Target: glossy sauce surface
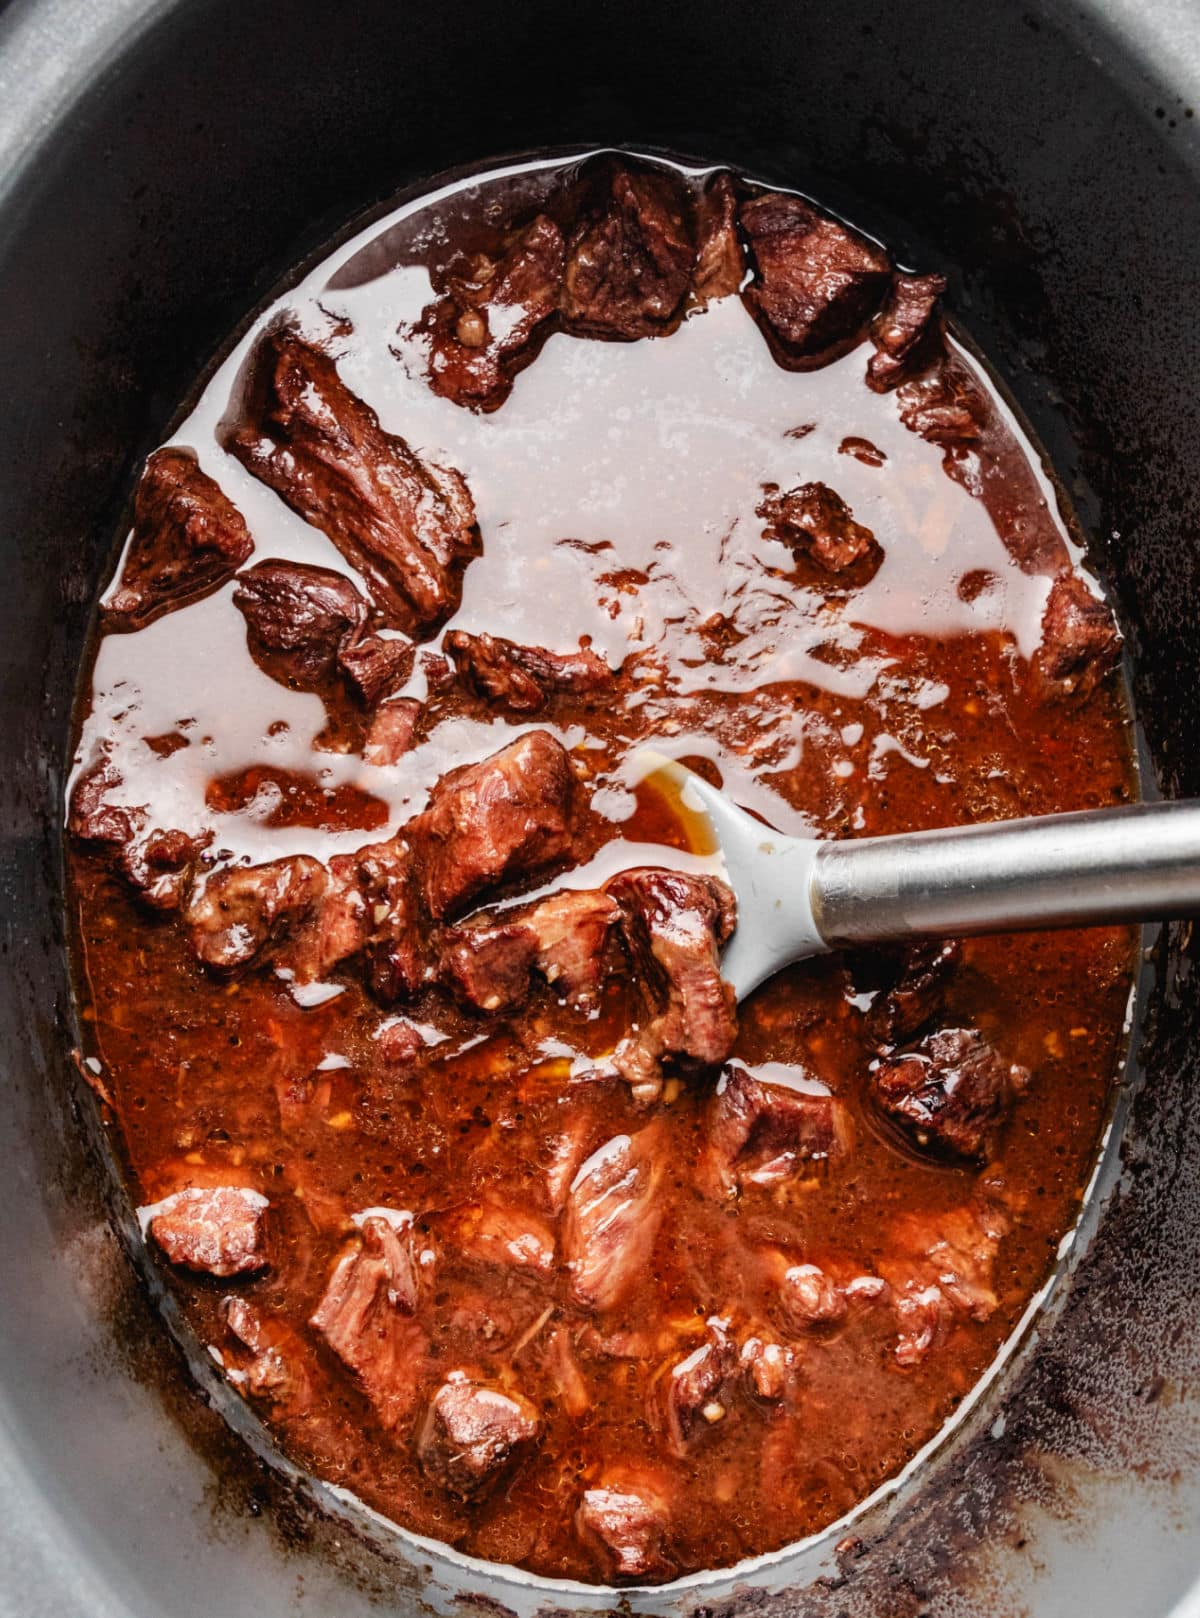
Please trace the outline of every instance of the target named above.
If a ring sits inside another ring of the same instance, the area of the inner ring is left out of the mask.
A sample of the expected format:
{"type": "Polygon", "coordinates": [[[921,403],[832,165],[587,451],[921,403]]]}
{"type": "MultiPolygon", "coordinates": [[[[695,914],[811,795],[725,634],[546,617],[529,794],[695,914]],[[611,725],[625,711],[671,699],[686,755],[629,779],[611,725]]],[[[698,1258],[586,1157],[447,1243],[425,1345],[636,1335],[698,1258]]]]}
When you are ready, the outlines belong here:
{"type": "MultiPolygon", "coordinates": [[[[186,1186],[251,1186],[269,1199],[270,1267],[249,1277],[170,1272],[189,1319],[292,1456],[403,1524],[480,1556],[566,1577],[622,1577],[578,1518],[584,1491],[638,1481],[664,1505],[655,1579],[734,1562],[824,1527],[898,1470],[941,1426],[988,1365],[1052,1263],[1093,1164],[1122,1049],[1133,940],[1123,929],[966,942],[938,1010],[940,1025],[977,1031],[1028,1077],[982,1162],[928,1154],[882,1119],[871,1092],[890,957],[833,957],[791,968],[741,1006],[732,1070],[839,1103],[843,1146],[726,1195],[707,1176],[718,1073],[671,1071],[656,1103],[636,1100],[610,1058],[642,1006],[629,969],[609,975],[595,1011],[572,1010],[547,987],[503,1017],[481,1015],[434,987],[404,1006],[381,1006],[353,968],[303,985],[265,963],[223,980],[197,962],[177,916],[150,914],[96,848],[71,847],[81,1016],[136,1202],[152,1206],[186,1186]],[[421,1399],[457,1370],[530,1401],[543,1423],[537,1446],[490,1491],[466,1500],[420,1464],[420,1405],[391,1426],[310,1324],[359,1215],[376,1208],[411,1214],[433,1277],[418,1309],[421,1399]],[[659,1215],[650,1257],[617,1308],[597,1311],[574,1302],[561,1262],[563,1209],[547,1182],[565,1139],[586,1154],[651,1129],[659,1215]],[[948,1312],[931,1351],[901,1363],[896,1312],[862,1287],[840,1318],[803,1329],[779,1310],[781,1268],[807,1265],[904,1293],[937,1272],[939,1244],[986,1229],[988,1305],[948,1312]],[[663,1392],[716,1317],[787,1352],[786,1391],[766,1398],[750,1377],[730,1374],[685,1445],[673,1437],[663,1392]],[[248,1386],[245,1348],[227,1324],[231,1293],[275,1321],[298,1399],[248,1386]],[[550,1266],[494,1261],[462,1236],[479,1206],[527,1213],[559,1256],[550,1266]],[[379,1035],[403,1016],[427,1042],[414,1060],[388,1061],[379,1035]]],[[[990,406],[983,438],[947,472],[943,449],[902,424],[895,395],[863,386],[865,344],[809,372],[781,368],[737,295],[717,299],[662,337],[614,343],[553,331],[499,410],[481,416],[430,390],[418,322],[452,256],[541,205],[570,221],[573,174],[550,164],[455,185],[343,246],[262,317],[216,373],[171,442],[190,449],[246,519],[255,554],[349,572],[341,553],[221,447],[253,342],[280,309],[336,358],[340,379],[421,455],[464,474],[483,538],[449,628],[568,653],[585,637],[619,675],[602,705],[561,695],[536,719],[501,713],[461,682],[442,686],[420,654],[400,692],[425,704],[418,744],[391,765],[363,760],[364,712],[342,688],[292,689],[262,672],[228,584],[134,632],[101,634],[84,692],[77,779],[104,753],[153,825],[209,834],[218,863],[343,854],[390,836],[426,806],[441,776],[536,728],[563,742],[592,810],[574,869],[525,882],[525,891],[592,888],[629,864],[717,868],[643,780],[633,751],[644,741],[702,768],[746,807],[786,834],[852,836],[1110,804],[1134,794],[1125,706],[1112,678],[1081,701],[1051,702],[1029,677],[1054,573],[1077,558],[1037,456],[983,369],[946,339],[990,406]],[[883,551],[871,577],[829,575],[763,529],[763,488],[815,482],[835,489],[883,551]]]]}

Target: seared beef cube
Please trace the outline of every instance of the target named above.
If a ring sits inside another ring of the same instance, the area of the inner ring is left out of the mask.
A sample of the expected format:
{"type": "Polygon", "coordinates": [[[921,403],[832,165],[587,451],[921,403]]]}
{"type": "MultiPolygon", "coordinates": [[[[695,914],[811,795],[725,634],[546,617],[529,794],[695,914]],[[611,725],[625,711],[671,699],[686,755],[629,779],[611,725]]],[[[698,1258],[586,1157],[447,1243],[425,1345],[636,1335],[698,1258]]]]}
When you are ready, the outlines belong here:
{"type": "Polygon", "coordinates": [[[783,1276],[778,1295],[778,1311],[782,1324],[791,1332],[801,1334],[815,1329],[837,1325],[846,1317],[848,1307],[845,1290],[816,1265],[809,1263],[789,1266],[783,1276]]]}
{"type": "Polygon", "coordinates": [[[705,1342],[672,1368],[662,1383],[670,1448],[682,1457],[699,1434],[722,1421],[726,1413],[720,1397],[725,1384],[737,1365],[738,1353],[725,1322],[714,1317],[708,1321],[705,1342]]]}
{"type": "Polygon", "coordinates": [[[418,1437],[418,1455],[423,1470],[431,1480],[467,1501],[487,1493],[524,1458],[540,1437],[542,1425],[538,1412],[526,1398],[469,1379],[461,1372],[452,1375],[434,1394],[418,1437]]]}
{"type": "Polygon", "coordinates": [[[296,1416],[306,1412],[312,1401],[312,1387],[303,1362],[304,1348],[296,1334],[283,1321],[265,1314],[246,1299],[231,1295],[223,1301],[223,1312],[230,1332],[251,1353],[249,1361],[235,1382],[247,1396],[268,1403],[275,1412],[296,1416]]]}
{"type": "Polygon", "coordinates": [[[324,531],[366,583],[376,604],[395,626],[408,631],[429,631],[456,610],[460,599],[462,571],[480,548],[473,503],[460,473],[422,460],[402,438],[383,431],[373,410],[344,386],[331,359],[290,331],[280,328],[261,339],[247,395],[248,419],[230,433],[226,447],[254,474],[281,496],[301,517],[324,531]]]}
{"type": "Polygon", "coordinates": [[[155,830],[143,837],[132,837],[121,849],[118,862],[123,873],[145,903],[159,911],[179,910],[188,892],[196,859],[211,840],[211,832],[195,838],[179,830],[161,831],[155,830]]]}
{"type": "Polygon", "coordinates": [[[888,990],[880,995],[868,1013],[867,1026],[872,1037],[880,1043],[894,1046],[911,1038],[943,1011],[947,984],[961,957],[961,944],[956,941],[943,942],[921,942],[906,947],[900,977],[888,990]]]}
{"type": "Polygon", "coordinates": [[[498,921],[490,924],[474,921],[444,932],[439,946],[438,976],[452,984],[469,1004],[487,1012],[509,1009],[525,1000],[530,993],[532,973],[537,953],[535,940],[529,928],[518,922],[498,921]]]}
{"type": "Polygon", "coordinates": [[[216,971],[230,971],[248,964],[297,927],[309,916],[325,891],[328,878],[324,866],[309,856],[295,856],[256,866],[239,866],[214,873],[199,893],[193,896],[185,913],[193,949],[203,964],[216,971]]]}
{"type": "Polygon", "coordinates": [[[491,1202],[469,1203],[446,1216],[445,1231],[448,1239],[461,1253],[480,1262],[498,1267],[521,1269],[545,1276],[555,1272],[555,1238],[549,1227],[532,1212],[491,1202]]]}
{"type": "Polygon", "coordinates": [[[788,1376],[791,1368],[791,1352],[777,1343],[753,1334],[743,1343],[739,1357],[739,1364],[754,1393],[761,1399],[773,1402],[781,1399],[786,1389],[788,1376]]]}
{"type": "Polygon", "coordinates": [[[922,1148],[970,1159],[985,1156],[990,1139],[1004,1117],[1015,1093],[1027,1086],[1028,1072],[1003,1060],[993,1046],[975,1030],[951,1028],[934,1032],[913,1049],[881,1062],[872,1075],[872,1088],[880,1108],[922,1148]]]}
{"type": "Polygon", "coordinates": [[[258,563],[239,576],[232,601],[246,619],[250,647],[257,657],[268,659],[268,671],[300,687],[310,687],[330,674],[345,637],[364,630],[370,615],[366,600],[348,577],[329,569],[272,558],[258,563]]]}
{"type": "Polygon", "coordinates": [[[380,705],[374,714],[363,745],[364,762],[376,767],[394,766],[415,744],[415,735],[422,713],[422,704],[413,698],[397,697],[380,705]]]}
{"type": "Polygon", "coordinates": [[[123,778],[110,759],[102,755],[78,778],[71,796],[67,824],[72,835],[84,841],[117,845],[130,841],[145,824],[146,814],[143,808],[133,808],[109,802],[109,795],[123,785],[123,778]]]}
{"type": "Polygon", "coordinates": [[[510,395],[515,375],[534,358],[547,321],[557,312],[564,260],[564,244],[558,225],[541,214],[515,237],[497,261],[481,257],[471,268],[469,276],[451,276],[448,295],[424,310],[421,326],[430,336],[429,381],[435,393],[481,411],[493,411],[510,395]]]}
{"type": "Polygon", "coordinates": [[[622,931],[652,1003],[662,1006],[640,1031],[623,1042],[616,1054],[615,1062],[640,1099],[654,1099],[661,1087],[661,1059],[668,1055],[709,1067],[727,1060],[736,1037],[735,995],[720,978],[719,951],[734,931],[736,907],[732,891],[718,879],[647,868],[622,873],[607,884],[607,893],[620,904],[622,931]]]}
{"type": "Polygon", "coordinates": [[[871,338],[876,350],[868,361],[867,376],[868,385],[878,392],[886,391],[900,382],[932,330],[939,299],[946,289],[945,278],[937,274],[920,276],[897,272],[887,300],[871,325],[871,338]]]}
{"type": "Polygon", "coordinates": [[[878,560],[883,556],[872,531],[854,520],[851,511],[837,493],[821,482],[810,482],[783,493],[776,489],[768,489],[756,512],[765,521],[764,537],[777,540],[810,559],[826,572],[839,573],[868,558],[878,560]]]}
{"type": "Polygon", "coordinates": [[[1065,570],[1053,582],[1042,619],[1042,641],[1031,662],[1035,689],[1045,697],[1088,696],[1118,663],[1121,653],[1121,637],[1107,603],[1093,595],[1081,577],[1065,570]]]}
{"type": "Polygon", "coordinates": [[[845,226],[818,212],[800,197],[770,192],[741,205],[740,220],[749,245],[756,276],[741,296],[764,333],[778,362],[793,369],[812,369],[827,363],[860,342],[867,322],[882,298],[892,270],[886,254],[845,226]]]}
{"type": "Polygon", "coordinates": [[[745,272],[744,254],[737,233],[737,204],[731,177],[726,173],[719,173],[708,182],[697,204],[697,252],[692,278],[691,299],[701,309],[711,301],[739,292],[745,272]]]}
{"type": "Polygon", "coordinates": [[[417,856],[424,901],[433,917],[442,918],[485,889],[540,871],[564,859],[571,851],[574,778],[567,752],[547,731],[532,731],[480,763],[452,770],[437,784],[427,810],[408,824],[406,835],[417,856]]]}
{"type": "Polygon", "coordinates": [[[973,444],[981,437],[987,409],[986,402],[963,368],[950,360],[942,360],[924,375],[903,383],[897,390],[900,419],[905,427],[931,442],[952,449],[973,444]]]}
{"type": "Polygon", "coordinates": [[[620,167],[613,169],[607,193],[599,208],[578,225],[568,244],[561,308],[567,328],[581,335],[628,340],[657,335],[668,330],[678,314],[688,287],[696,251],[685,214],[686,204],[679,182],[669,175],[620,167]]]}
{"type": "Polygon", "coordinates": [[[166,612],[213,593],[231,578],[252,552],[253,542],[241,515],[214,480],[200,469],[196,456],[188,450],[169,448],[156,451],[148,460],[135,496],[133,528],[117,588],[101,608],[106,630],[138,630],[166,612]]]}
{"type": "Polygon", "coordinates": [[[586,1490],[576,1515],[576,1525],[581,1539],[592,1546],[602,1558],[607,1575],[618,1580],[656,1580],[668,1575],[673,1567],[662,1546],[670,1521],[666,1496],[657,1479],[648,1474],[634,1474],[627,1469],[605,1478],[601,1485],[586,1490]]]}
{"type": "Polygon", "coordinates": [[[190,1188],[178,1192],[156,1205],[149,1220],[148,1231],[171,1263],[219,1277],[258,1272],[267,1266],[264,1220],[268,1199],[256,1190],[240,1187],[211,1188],[190,1188]]]}
{"type": "Polygon", "coordinates": [[[418,1272],[412,1223],[375,1214],[361,1219],[360,1234],[341,1254],[324,1294],[309,1323],[358,1380],[385,1428],[391,1429],[409,1411],[415,1397],[424,1347],[424,1336],[411,1318],[418,1298],[418,1272]]]}
{"type": "Polygon", "coordinates": [[[613,670],[584,642],[576,653],[557,654],[538,647],[527,647],[490,634],[472,635],[458,631],[449,631],[443,642],[462,676],[486,700],[507,711],[522,713],[539,712],[556,694],[586,700],[610,694],[614,684],[613,670]]]}
{"type": "Polygon", "coordinates": [[[626,1298],[645,1274],[663,1212],[657,1193],[665,1168],[665,1132],[660,1119],[633,1136],[619,1135],[595,1151],[579,1169],[571,1185],[562,1230],[562,1248],[573,1303],[602,1313],[614,1308],[626,1298]]]}
{"type": "Polygon", "coordinates": [[[829,1094],[761,1082],[742,1066],[733,1064],[723,1074],[709,1108],[704,1164],[716,1185],[728,1191],[745,1182],[770,1186],[792,1175],[801,1162],[826,1159],[843,1151],[847,1129],[839,1103],[829,1094]]]}

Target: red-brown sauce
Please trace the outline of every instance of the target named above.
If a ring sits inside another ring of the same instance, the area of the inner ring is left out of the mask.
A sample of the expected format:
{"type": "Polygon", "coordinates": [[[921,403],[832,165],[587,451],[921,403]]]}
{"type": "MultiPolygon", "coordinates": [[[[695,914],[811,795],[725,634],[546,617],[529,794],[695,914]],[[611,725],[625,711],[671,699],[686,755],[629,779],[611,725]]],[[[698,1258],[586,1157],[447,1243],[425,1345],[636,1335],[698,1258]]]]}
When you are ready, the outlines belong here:
{"type": "MultiPolygon", "coordinates": [[[[73,803],[106,764],[106,805],[142,811],[136,823],[71,839],[70,872],[84,1049],[151,1239],[191,1324],[291,1456],[406,1526],[478,1555],[556,1576],[649,1582],[763,1553],[827,1525],[893,1475],[935,1434],[984,1371],[1052,1265],[1094,1161],[1123,1047],[1133,939],[1125,930],[972,940],[938,967],[916,1013],[902,996],[929,961],[881,952],[797,964],[738,1007],[736,1044],[716,1063],[669,1051],[640,1091],[613,1064],[622,1040],[647,1021],[644,961],[614,923],[592,1003],[571,1007],[542,967],[505,1008],[482,1010],[443,978],[397,993],[351,953],[315,979],[288,952],[309,900],[234,968],[196,959],[192,908],[221,872],[304,856],[327,863],[394,837],[437,796],[444,773],[540,731],[566,749],[574,804],[570,851],[475,892],[450,920],[520,892],[598,888],[626,865],[712,868],[678,813],[640,778],[639,742],[681,757],[785,833],[851,836],[1117,803],[1135,792],[1126,709],[1103,635],[1078,667],[1053,644],[1052,580],[1075,569],[1064,521],[1035,453],[984,370],[938,328],[900,366],[911,390],[949,361],[970,392],[975,426],[932,440],[901,419],[908,393],[866,387],[870,310],[815,368],[789,370],[734,290],[654,305],[654,333],[563,330],[548,316],[500,406],[484,414],[430,387],[427,309],[541,210],[571,246],[590,207],[604,221],[609,168],[541,164],[465,182],[409,206],[330,258],[260,319],[173,436],[234,506],[254,547],[221,506],[232,565],[167,611],[103,620],[84,686],[73,803]],[[328,535],[342,515],[309,521],[265,479],[230,442],[255,411],[253,345],[283,317],[335,364],[340,381],[421,459],[462,473],[482,544],[461,570],[461,605],[415,631],[328,535]],[[229,574],[272,558],[353,577],[367,617],[316,650],[302,674],[250,635],[229,574]],[[996,1114],[966,1152],[881,1105],[881,1069],[913,1060],[936,1079],[953,1030],[986,1052],[996,1114]],[[446,629],[604,661],[616,674],[601,692],[553,688],[537,711],[506,706],[435,656],[446,629]],[[339,659],[362,633],[417,640],[416,657],[385,692],[408,747],[371,752],[372,708],[339,659]],[[874,538],[869,555],[831,572],[771,496],[823,483],[874,538]],[[178,1194],[223,1189],[243,1198],[208,1269],[178,1194]],[[150,828],[184,834],[152,909],[120,853],[150,828]],[[588,1180],[617,1220],[634,1206],[634,1251],[596,1224],[588,1180]],[[735,1146],[722,1145],[733,1094],[758,1110],[735,1146]],[[825,1128],[804,1147],[798,1116],[825,1128]]],[[[734,233],[740,277],[768,277],[744,211],[734,233]]],[[[660,169],[689,221],[705,177],[660,169]]],[[[460,288],[455,330],[477,339],[473,302],[460,288]]]]}

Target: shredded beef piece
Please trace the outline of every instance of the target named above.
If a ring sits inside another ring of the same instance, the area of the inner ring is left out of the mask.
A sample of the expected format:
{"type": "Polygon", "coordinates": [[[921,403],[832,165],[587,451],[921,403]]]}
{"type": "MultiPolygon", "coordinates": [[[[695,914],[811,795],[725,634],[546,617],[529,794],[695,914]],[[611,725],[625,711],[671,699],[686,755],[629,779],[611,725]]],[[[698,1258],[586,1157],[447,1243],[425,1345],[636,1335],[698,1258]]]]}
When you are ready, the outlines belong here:
{"type": "Polygon", "coordinates": [[[574,778],[567,752],[547,731],[532,731],[478,764],[454,769],[437,784],[426,811],[409,823],[405,833],[416,855],[424,900],[432,916],[441,919],[483,890],[544,869],[563,860],[571,850],[574,778]]]}
{"type": "Polygon", "coordinates": [[[945,278],[937,274],[919,276],[898,272],[894,277],[888,299],[871,325],[871,338],[876,350],[868,360],[867,383],[874,391],[883,392],[899,384],[924,344],[924,340],[935,328],[934,321],[939,298],[946,290],[945,278]]]}
{"type": "Polygon", "coordinates": [[[490,1012],[516,1005],[528,996],[535,970],[569,1002],[583,1008],[593,1003],[602,979],[606,938],[619,913],[616,903],[603,891],[565,891],[529,906],[509,908],[491,917],[481,916],[443,932],[440,945],[438,976],[450,982],[472,1006],[490,1012]]]}
{"type": "Polygon", "coordinates": [[[975,1030],[951,1028],[935,1031],[913,1049],[881,1062],[870,1078],[878,1105],[922,1148],[966,1158],[981,1158],[985,1153],[1014,1096],[1030,1082],[1026,1070],[1005,1062],[990,1043],[975,1030]]]}
{"type": "Polygon", "coordinates": [[[741,1348],[739,1363],[754,1392],[761,1399],[772,1402],[779,1400],[785,1392],[791,1365],[791,1352],[778,1343],[753,1335],[746,1339],[741,1348]]]}
{"type": "Polygon", "coordinates": [[[721,1390],[737,1366],[738,1351],[724,1321],[713,1316],[708,1322],[705,1342],[672,1368],[661,1384],[670,1446],[675,1455],[684,1456],[697,1436],[724,1418],[725,1410],[720,1401],[721,1390]]]}
{"type": "Polygon", "coordinates": [[[248,1396],[269,1403],[274,1412],[295,1416],[305,1414],[312,1402],[312,1386],[303,1362],[303,1346],[296,1334],[281,1320],[266,1314],[244,1298],[234,1295],[224,1299],[222,1309],[230,1332],[250,1353],[249,1363],[245,1365],[237,1384],[248,1396]]]}
{"type": "Polygon", "coordinates": [[[376,604],[395,626],[408,631],[429,631],[457,609],[462,571],[480,548],[473,503],[460,473],[422,460],[402,438],[383,431],[373,410],[344,386],[331,359],[290,331],[280,328],[261,339],[248,392],[248,419],[231,431],[225,447],[305,519],[324,531],[364,580],[376,604]]]}
{"type": "Polygon", "coordinates": [[[1088,696],[1120,661],[1121,637],[1107,603],[1093,595],[1082,578],[1068,570],[1055,577],[1042,617],[1042,641],[1031,663],[1034,687],[1043,697],[1088,696]]]}
{"type": "Polygon", "coordinates": [[[425,1343],[423,1334],[411,1319],[418,1298],[418,1271],[411,1222],[397,1227],[388,1219],[376,1214],[361,1219],[360,1234],[342,1253],[310,1324],[360,1383],[384,1427],[390,1429],[409,1411],[415,1398],[425,1343]]]}
{"type": "Polygon", "coordinates": [[[578,652],[559,655],[539,647],[528,647],[489,634],[473,635],[458,631],[447,632],[443,643],[463,677],[486,700],[506,710],[521,713],[539,712],[557,694],[579,699],[599,698],[611,692],[616,676],[606,663],[583,641],[578,652]]]}
{"type": "Polygon", "coordinates": [[[944,1008],[947,983],[961,960],[962,949],[959,941],[915,943],[906,947],[899,978],[872,1006],[867,1017],[867,1027],[872,1037],[881,1044],[896,1045],[914,1037],[928,1023],[940,1014],[944,1008]]]}
{"type": "Polygon", "coordinates": [[[719,879],[646,868],[622,873],[607,884],[606,892],[620,904],[622,931],[650,1001],[661,1006],[641,1030],[621,1043],[614,1060],[640,1099],[654,1099],[661,1087],[661,1060],[665,1055],[713,1067],[728,1059],[737,1031],[734,992],[720,978],[719,951],[734,931],[736,908],[733,892],[719,879]]]}
{"type": "Polygon", "coordinates": [[[149,1222],[149,1233],[171,1263],[220,1277],[257,1272],[267,1267],[264,1220],[269,1201],[260,1192],[242,1187],[190,1188],[178,1192],[159,1203],[149,1222]]]}
{"type": "Polygon", "coordinates": [[[462,1372],[453,1375],[434,1393],[417,1440],[420,1463],[426,1475],[448,1491],[464,1499],[475,1499],[489,1491],[504,1476],[510,1473],[538,1441],[543,1426],[535,1407],[524,1397],[467,1378],[462,1372]]]}
{"type": "Polygon", "coordinates": [[[883,556],[872,531],[854,520],[850,510],[838,494],[822,482],[810,482],[784,493],[769,488],[756,513],[765,521],[764,537],[776,540],[809,557],[826,572],[840,573],[869,557],[877,561],[883,556]]]}
{"type": "Polygon", "coordinates": [[[697,204],[696,216],[698,245],[690,295],[696,305],[703,308],[711,301],[735,294],[740,290],[745,271],[744,255],[737,233],[737,203],[731,178],[727,173],[719,173],[708,182],[697,204]]]}
{"type": "Polygon", "coordinates": [[[117,588],[101,609],[106,630],[138,630],[169,611],[213,593],[229,579],[253,552],[253,542],[242,516],[214,480],[200,469],[196,456],[191,451],[169,448],[156,451],[148,460],[136,493],[132,534],[117,588]]]}
{"type": "Polygon", "coordinates": [[[216,971],[229,971],[247,965],[303,922],[324,894],[328,878],[325,868],[315,858],[299,855],[256,866],[231,868],[213,873],[200,893],[193,895],[185,913],[193,949],[203,964],[216,971]]]}
{"type": "Polygon", "coordinates": [[[481,256],[466,275],[450,277],[448,294],[424,310],[420,327],[430,335],[429,379],[434,393],[483,412],[494,410],[510,395],[515,375],[535,358],[549,320],[557,312],[564,261],[564,244],[558,225],[541,214],[512,238],[497,261],[481,256]]]}
{"type": "Polygon", "coordinates": [[[309,690],[328,677],[335,667],[348,677],[368,705],[372,706],[410,674],[415,650],[406,639],[388,639],[367,630],[371,608],[348,577],[325,568],[272,559],[259,563],[239,576],[233,600],[246,619],[251,652],[270,677],[309,690]]]}
{"type": "Polygon", "coordinates": [[[413,698],[398,697],[383,703],[376,709],[363,745],[364,762],[376,767],[384,767],[396,764],[415,744],[415,735],[422,713],[422,704],[413,698]]]}
{"type": "Polygon", "coordinates": [[[846,1317],[848,1307],[845,1290],[820,1268],[810,1262],[788,1267],[784,1274],[778,1296],[779,1316],[788,1330],[800,1334],[822,1327],[837,1325],[846,1317]]]}
{"type": "Polygon", "coordinates": [[[944,358],[925,374],[903,383],[897,390],[900,419],[904,426],[929,441],[950,449],[975,443],[981,436],[987,413],[986,402],[961,366],[944,358]]]}
{"type": "Polygon", "coordinates": [[[493,1202],[479,1202],[463,1205],[445,1217],[444,1225],[447,1238],[466,1256],[491,1265],[528,1270],[546,1277],[555,1272],[555,1238],[552,1230],[534,1213],[493,1202]]]}
{"type": "Polygon", "coordinates": [[[703,1166],[708,1177],[727,1193],[745,1182],[770,1186],[790,1176],[802,1162],[828,1158],[844,1151],[848,1129],[842,1109],[832,1096],[760,1081],[738,1063],[725,1069],[709,1108],[703,1166]]]}
{"type": "Polygon", "coordinates": [[[887,254],[843,225],[817,211],[799,197],[770,192],[741,205],[740,220],[749,244],[756,277],[741,295],[781,364],[796,369],[815,369],[846,352],[861,340],[867,322],[879,303],[892,270],[887,254]]]}
{"type": "Polygon", "coordinates": [[[656,1194],[664,1171],[664,1127],[659,1119],[633,1136],[618,1135],[594,1152],[578,1171],[570,1187],[562,1230],[562,1249],[573,1303],[603,1313],[617,1306],[637,1284],[648,1263],[663,1212],[656,1194]]]}
{"type": "Polygon", "coordinates": [[[580,1538],[591,1545],[603,1558],[611,1577],[622,1580],[656,1580],[668,1576],[673,1566],[662,1546],[671,1521],[666,1495],[653,1475],[626,1471],[608,1475],[600,1486],[585,1490],[575,1519],[580,1538]]]}
{"type": "Polygon", "coordinates": [[[561,306],[566,326],[581,335],[630,340],[665,333],[677,316],[688,288],[696,251],[685,214],[686,204],[680,185],[673,176],[618,167],[613,170],[606,198],[573,232],[568,245],[561,306]]]}

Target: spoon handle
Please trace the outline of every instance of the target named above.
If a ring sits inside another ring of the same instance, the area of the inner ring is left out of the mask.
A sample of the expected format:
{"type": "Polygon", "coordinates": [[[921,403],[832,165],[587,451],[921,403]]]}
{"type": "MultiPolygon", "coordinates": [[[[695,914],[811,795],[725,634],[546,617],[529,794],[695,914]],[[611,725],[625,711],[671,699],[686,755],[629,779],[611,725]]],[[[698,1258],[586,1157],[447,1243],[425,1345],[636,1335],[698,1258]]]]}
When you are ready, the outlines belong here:
{"type": "Polygon", "coordinates": [[[811,878],[812,915],[828,946],[919,937],[943,937],[1200,915],[1200,804],[1199,800],[1135,805],[947,829],[819,844],[811,878]]]}

